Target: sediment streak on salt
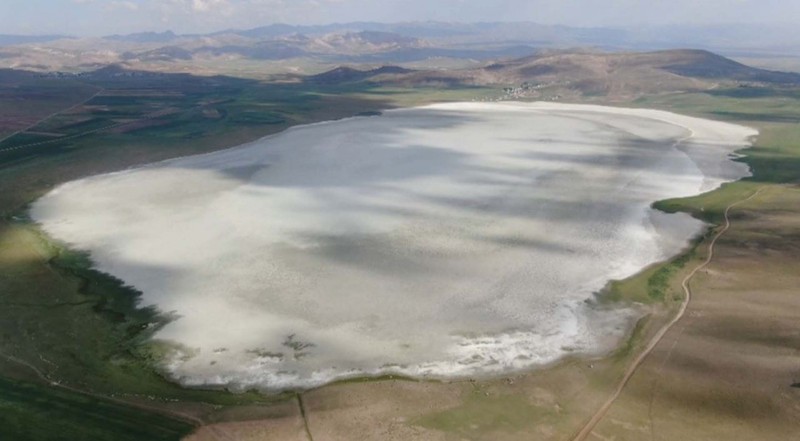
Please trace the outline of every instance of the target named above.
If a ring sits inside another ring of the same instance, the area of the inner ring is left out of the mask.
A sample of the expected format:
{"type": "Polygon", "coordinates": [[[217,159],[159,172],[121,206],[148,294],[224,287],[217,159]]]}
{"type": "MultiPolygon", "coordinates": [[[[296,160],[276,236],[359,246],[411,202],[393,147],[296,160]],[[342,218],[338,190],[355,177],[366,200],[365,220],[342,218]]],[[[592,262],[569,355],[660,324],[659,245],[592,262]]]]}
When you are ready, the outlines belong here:
{"type": "Polygon", "coordinates": [[[90,252],[98,267],[143,291],[143,303],[181,316],[156,335],[187,347],[186,357],[174,357],[167,366],[170,373],[186,384],[219,384],[270,389],[314,386],[345,376],[391,372],[438,377],[498,372],[551,362],[569,353],[607,351],[623,333],[632,312],[591,308],[584,301],[610,279],[625,277],[651,263],[675,254],[702,225],[686,216],[658,214],[648,207],[655,200],[696,194],[747,174],[747,167],[727,157],[756,133],[748,128],[650,110],[539,103],[468,104],[460,103],[386,112],[383,117],[354,119],[301,127],[235,149],[163,162],[139,169],[88,178],[62,185],[33,205],[32,214],[50,235],[90,252]]]}

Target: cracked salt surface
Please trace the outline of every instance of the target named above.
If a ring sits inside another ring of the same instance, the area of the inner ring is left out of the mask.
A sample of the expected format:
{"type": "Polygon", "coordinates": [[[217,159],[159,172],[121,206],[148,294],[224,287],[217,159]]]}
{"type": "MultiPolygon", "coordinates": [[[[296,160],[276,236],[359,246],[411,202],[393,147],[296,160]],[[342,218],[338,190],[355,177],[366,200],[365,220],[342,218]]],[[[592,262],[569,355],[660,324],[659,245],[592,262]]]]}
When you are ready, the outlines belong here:
{"type": "Polygon", "coordinates": [[[389,111],[380,117],[351,119],[299,127],[234,149],[162,162],[141,168],[83,179],[62,185],[35,203],[31,213],[49,234],[91,254],[98,267],[143,291],[143,303],[180,316],[156,334],[185,348],[166,363],[167,372],[185,384],[270,389],[312,387],[343,377],[389,373],[438,378],[506,372],[549,363],[571,353],[601,353],[617,344],[635,313],[628,309],[595,308],[585,302],[609,280],[629,276],[649,264],[677,253],[703,226],[686,215],[667,215],[648,208],[654,200],[697,194],[749,174],[746,165],[729,160],[756,132],[749,128],[650,110],[540,103],[457,103],[389,111]]]}

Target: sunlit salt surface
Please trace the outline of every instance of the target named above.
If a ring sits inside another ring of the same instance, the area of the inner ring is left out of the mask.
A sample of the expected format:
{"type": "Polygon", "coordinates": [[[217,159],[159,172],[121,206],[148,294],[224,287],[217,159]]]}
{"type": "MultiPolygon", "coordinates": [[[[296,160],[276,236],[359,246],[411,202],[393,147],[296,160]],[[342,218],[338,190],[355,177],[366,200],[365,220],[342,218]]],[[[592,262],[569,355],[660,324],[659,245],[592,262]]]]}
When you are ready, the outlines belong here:
{"type": "Polygon", "coordinates": [[[62,185],[33,205],[32,215],[51,236],[90,252],[98,268],[143,291],[143,303],[179,316],[156,335],[183,347],[164,363],[168,372],[184,384],[273,389],[316,386],[341,377],[394,373],[425,377],[448,377],[497,373],[544,364],[571,353],[599,353],[610,349],[627,330],[632,310],[600,308],[585,302],[610,279],[623,278],[649,264],[677,253],[702,226],[685,215],[667,215],[648,208],[654,200],[696,194],[748,174],[747,167],[729,159],[756,132],[748,128],[655,111],[538,103],[458,104],[389,111],[382,116],[303,126],[231,150],[168,161],[133,170],[92,177],[62,185]]]}

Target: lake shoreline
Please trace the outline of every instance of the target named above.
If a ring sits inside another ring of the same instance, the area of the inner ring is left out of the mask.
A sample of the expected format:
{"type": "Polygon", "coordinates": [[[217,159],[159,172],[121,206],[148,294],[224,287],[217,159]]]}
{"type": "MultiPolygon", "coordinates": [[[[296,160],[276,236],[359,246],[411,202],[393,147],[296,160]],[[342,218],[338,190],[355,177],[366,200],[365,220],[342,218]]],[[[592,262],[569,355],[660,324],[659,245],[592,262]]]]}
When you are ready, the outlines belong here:
{"type": "MultiPolygon", "coordinates": [[[[152,167],[159,164],[163,165],[166,164],[170,163],[174,161],[178,161],[181,159],[171,159],[173,160],[168,160],[162,163],[157,163],[153,165],[144,166],[146,167],[144,168],[152,167]]],[[[239,147],[234,147],[234,149],[238,149],[255,143],[249,143],[239,147]]],[[[560,361],[557,359],[552,361],[552,363],[557,363],[560,361]]],[[[131,172],[131,170],[125,170],[127,171],[120,172],[118,173],[122,173],[131,172]]],[[[271,135],[271,136],[267,138],[272,138],[276,136],[278,135],[271,135]]],[[[323,122],[319,124],[329,124],[331,123],[327,123],[323,122]]],[[[353,377],[357,377],[360,375],[353,375],[353,377]]],[[[211,155],[216,154],[211,152],[210,156],[211,155]]],[[[546,365],[550,365],[550,363],[546,363],[546,365]]],[[[287,130],[291,132],[292,129],[287,130]]],[[[226,150],[221,151],[225,153],[226,150]]],[[[202,155],[204,156],[209,155],[209,154],[205,154],[207,155],[202,155]]],[[[257,144],[260,141],[256,141],[257,144]]],[[[536,367],[538,368],[536,369],[540,368],[542,367],[536,367]]],[[[285,132],[280,132],[283,133],[287,133],[285,132]]],[[[504,374],[500,374],[498,375],[502,375],[504,374]]],[[[446,104],[445,107],[447,106],[446,104]]],[[[544,106],[547,107],[549,106],[544,106]]],[[[398,110],[401,111],[403,110],[398,110]]]]}

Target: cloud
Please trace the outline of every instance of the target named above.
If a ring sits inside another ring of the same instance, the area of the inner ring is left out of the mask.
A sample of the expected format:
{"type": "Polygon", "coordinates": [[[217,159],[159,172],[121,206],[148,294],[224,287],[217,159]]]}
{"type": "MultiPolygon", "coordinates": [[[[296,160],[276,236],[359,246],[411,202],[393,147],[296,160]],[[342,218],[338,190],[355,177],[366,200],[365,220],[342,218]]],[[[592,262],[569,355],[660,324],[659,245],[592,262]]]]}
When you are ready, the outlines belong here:
{"type": "Polygon", "coordinates": [[[208,12],[213,10],[217,10],[221,8],[225,8],[229,6],[228,0],[192,0],[192,10],[199,12],[208,12]]]}
{"type": "MultiPolygon", "coordinates": [[[[136,11],[140,8],[138,4],[131,1],[117,0],[110,3],[111,8],[118,9],[125,9],[131,11],[136,11]]],[[[78,0],[86,2],[87,0],[78,0]]]]}

